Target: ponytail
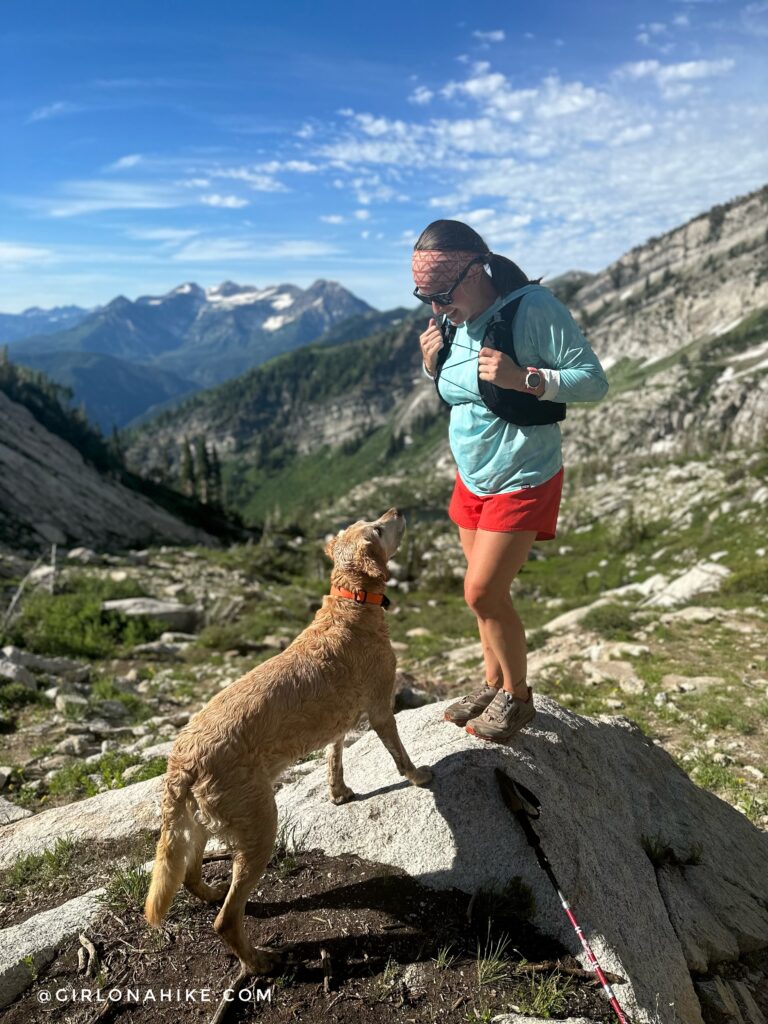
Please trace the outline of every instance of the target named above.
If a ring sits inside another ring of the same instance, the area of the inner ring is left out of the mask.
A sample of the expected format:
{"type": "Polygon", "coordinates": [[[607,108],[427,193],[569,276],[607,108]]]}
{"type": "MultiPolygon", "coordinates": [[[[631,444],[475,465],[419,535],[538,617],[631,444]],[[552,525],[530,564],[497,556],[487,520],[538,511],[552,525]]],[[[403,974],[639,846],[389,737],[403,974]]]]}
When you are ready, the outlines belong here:
{"type": "Polygon", "coordinates": [[[506,257],[496,254],[491,254],[489,260],[492,282],[499,295],[504,295],[516,290],[532,282],[519,267],[516,263],[506,257]]]}

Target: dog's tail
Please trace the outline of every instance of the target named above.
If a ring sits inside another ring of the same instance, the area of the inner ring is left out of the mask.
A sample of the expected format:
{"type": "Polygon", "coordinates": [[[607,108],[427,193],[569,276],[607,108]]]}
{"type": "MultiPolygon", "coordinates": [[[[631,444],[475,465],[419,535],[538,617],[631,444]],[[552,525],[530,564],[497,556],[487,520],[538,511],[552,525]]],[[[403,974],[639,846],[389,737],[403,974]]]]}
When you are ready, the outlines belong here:
{"type": "Polygon", "coordinates": [[[169,763],[162,803],[162,828],[156,851],[151,883],[144,909],[146,919],[152,925],[159,925],[167,913],[174,896],[184,881],[191,848],[190,840],[195,830],[194,814],[195,802],[190,790],[193,779],[192,774],[169,763]]]}

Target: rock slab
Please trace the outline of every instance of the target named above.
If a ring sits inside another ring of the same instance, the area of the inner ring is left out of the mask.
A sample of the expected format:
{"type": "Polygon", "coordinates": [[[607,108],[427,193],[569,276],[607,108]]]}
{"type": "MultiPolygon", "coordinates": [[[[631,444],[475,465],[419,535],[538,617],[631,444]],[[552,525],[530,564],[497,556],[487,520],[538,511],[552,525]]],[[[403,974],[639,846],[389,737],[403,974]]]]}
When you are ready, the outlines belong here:
{"type": "Polygon", "coordinates": [[[6,1006],[20,995],[30,985],[33,975],[53,960],[59,947],[88,926],[103,909],[100,897],[104,889],[95,889],[60,906],[38,914],[29,920],[0,932],[0,1007],[6,1006]]]}
{"type": "Polygon", "coordinates": [[[277,797],[280,814],[293,820],[307,848],[318,847],[330,855],[349,853],[402,868],[423,883],[436,888],[458,888],[469,893],[519,877],[533,890],[537,909],[535,923],[585,963],[580,944],[516,822],[501,801],[493,771],[498,766],[533,791],[543,804],[536,826],[543,848],[602,967],[625,977],[626,983],[615,986],[620,1002],[637,1022],[653,1022],[658,1006],[670,1007],[664,1024],[702,1024],[702,1015],[689,970],[712,966],[716,958],[768,946],[768,911],[765,906],[765,880],[768,875],[768,839],[734,808],[693,784],[673,760],[626,719],[593,720],[571,713],[552,700],[537,696],[536,720],[506,747],[483,742],[442,720],[447,701],[397,715],[401,738],[415,765],[432,765],[436,777],[429,788],[416,788],[399,778],[392,759],[371,731],[345,751],[345,779],[358,798],[339,807],[327,802],[324,766],[280,790],[277,797]],[[654,837],[673,849],[681,863],[662,889],[643,842],[654,837]]]}

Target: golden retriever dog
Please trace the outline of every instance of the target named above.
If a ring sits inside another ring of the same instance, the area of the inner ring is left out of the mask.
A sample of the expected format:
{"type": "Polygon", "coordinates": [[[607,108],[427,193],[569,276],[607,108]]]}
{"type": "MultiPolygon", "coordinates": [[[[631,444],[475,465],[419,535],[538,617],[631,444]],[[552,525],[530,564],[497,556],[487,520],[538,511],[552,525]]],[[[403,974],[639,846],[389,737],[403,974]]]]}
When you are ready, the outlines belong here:
{"type": "Polygon", "coordinates": [[[398,772],[416,786],[428,785],[433,775],[428,767],[414,767],[400,740],[393,711],[396,660],[386,626],[383,590],[389,575],[387,563],[397,549],[405,528],[404,517],[392,508],[374,522],[359,521],[337,535],[324,549],[333,562],[331,589],[310,625],[282,652],[259,665],[214,696],[179,733],[169,758],[162,804],[162,825],[145,912],[149,924],[160,924],[181,884],[207,903],[225,898],[213,927],[240,959],[242,973],[265,974],[281,969],[285,959],[278,950],[251,946],[245,931],[244,912],[248,897],[264,872],[272,853],[278,826],[273,784],[281,772],[304,755],[326,745],[330,800],[339,805],[355,796],[344,782],[342,766],[343,738],[364,713],[394,760],[398,772]],[[225,839],[233,853],[231,882],[215,888],[200,877],[204,848],[211,833],[225,839]]]}

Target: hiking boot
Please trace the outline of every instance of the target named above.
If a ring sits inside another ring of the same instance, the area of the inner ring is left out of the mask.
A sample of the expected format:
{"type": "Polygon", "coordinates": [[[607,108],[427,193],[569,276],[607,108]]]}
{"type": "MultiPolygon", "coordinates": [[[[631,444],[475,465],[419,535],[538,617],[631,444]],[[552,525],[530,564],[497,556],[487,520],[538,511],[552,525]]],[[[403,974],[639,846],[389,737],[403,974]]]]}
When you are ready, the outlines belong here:
{"type": "Polygon", "coordinates": [[[480,738],[499,743],[505,743],[520,730],[532,721],[535,715],[535,710],[531,688],[528,687],[529,700],[524,701],[503,690],[499,690],[495,697],[482,714],[466,727],[466,731],[480,738]]]}
{"type": "Polygon", "coordinates": [[[493,700],[496,694],[500,692],[498,688],[485,684],[474,692],[449,705],[444,714],[444,720],[451,722],[461,727],[465,726],[467,722],[481,714],[493,700]]]}

